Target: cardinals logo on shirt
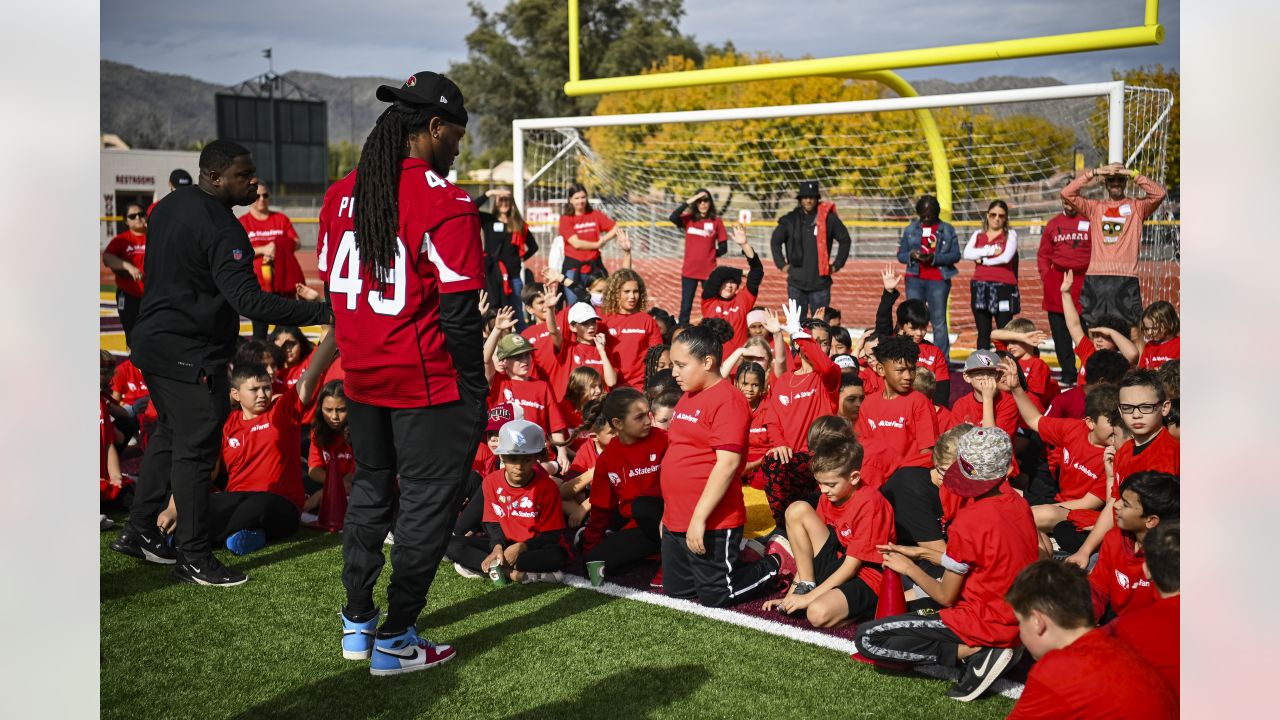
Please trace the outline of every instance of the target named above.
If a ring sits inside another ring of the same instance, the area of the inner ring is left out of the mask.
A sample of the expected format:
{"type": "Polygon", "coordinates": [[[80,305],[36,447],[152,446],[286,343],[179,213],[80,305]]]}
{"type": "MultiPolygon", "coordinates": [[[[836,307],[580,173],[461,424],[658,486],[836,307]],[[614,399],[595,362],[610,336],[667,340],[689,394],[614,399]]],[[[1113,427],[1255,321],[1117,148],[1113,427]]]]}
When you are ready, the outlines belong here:
{"type": "Polygon", "coordinates": [[[784,395],[779,395],[778,398],[779,401],[784,407],[789,405],[791,400],[790,396],[784,395]]]}
{"type": "Polygon", "coordinates": [[[621,481],[621,479],[616,473],[612,472],[607,473],[610,483],[615,487],[619,485],[621,481]]]}
{"type": "Polygon", "coordinates": [[[1131,582],[1130,578],[1124,573],[1119,570],[1115,571],[1116,580],[1120,587],[1126,590],[1130,588],[1131,582]]]}
{"type": "Polygon", "coordinates": [[[416,75],[412,75],[406,80],[405,85],[408,87],[412,87],[416,86],[416,75]]]}
{"type": "Polygon", "coordinates": [[[505,511],[501,504],[497,503],[492,503],[491,506],[495,514],[500,518],[505,517],[505,511]]]}
{"type": "Polygon", "coordinates": [[[1069,466],[1071,462],[1069,449],[1063,447],[1063,465],[1067,465],[1069,466]]]}
{"type": "Polygon", "coordinates": [[[233,448],[238,448],[241,444],[238,438],[233,437],[228,440],[229,446],[233,448]]]}
{"type": "Polygon", "coordinates": [[[618,332],[616,328],[609,328],[608,333],[612,336],[617,336],[618,332]]]}

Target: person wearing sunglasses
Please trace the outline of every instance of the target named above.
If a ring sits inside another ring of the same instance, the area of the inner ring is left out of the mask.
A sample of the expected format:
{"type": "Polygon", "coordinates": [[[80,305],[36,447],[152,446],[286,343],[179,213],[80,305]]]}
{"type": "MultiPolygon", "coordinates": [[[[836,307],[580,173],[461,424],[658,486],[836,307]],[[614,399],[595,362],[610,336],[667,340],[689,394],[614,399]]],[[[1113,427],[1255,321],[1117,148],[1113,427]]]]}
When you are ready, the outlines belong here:
{"type": "Polygon", "coordinates": [[[127,345],[138,315],[144,288],[144,267],[148,219],[140,204],[128,204],[125,214],[126,230],[112,238],[104,250],[102,257],[105,266],[114,272],[117,289],[116,293],[117,309],[125,334],[127,345]]]}
{"type": "MultiPolygon", "coordinates": [[[[299,242],[299,237],[289,217],[283,213],[270,210],[271,189],[266,183],[259,182],[256,200],[249,206],[249,211],[239,218],[248,235],[255,254],[254,269],[262,289],[289,299],[297,297],[297,284],[305,284],[306,279],[296,255],[299,242]]],[[[263,322],[253,321],[253,339],[266,341],[269,327],[263,322]]]]}
{"type": "Polygon", "coordinates": [[[1009,207],[1003,200],[995,200],[990,204],[984,217],[982,230],[973,232],[962,253],[963,259],[974,261],[977,266],[971,281],[970,303],[977,328],[977,349],[991,350],[991,333],[994,321],[996,327],[1003,327],[1021,310],[1018,282],[1017,232],[1008,227],[1009,207]]]}

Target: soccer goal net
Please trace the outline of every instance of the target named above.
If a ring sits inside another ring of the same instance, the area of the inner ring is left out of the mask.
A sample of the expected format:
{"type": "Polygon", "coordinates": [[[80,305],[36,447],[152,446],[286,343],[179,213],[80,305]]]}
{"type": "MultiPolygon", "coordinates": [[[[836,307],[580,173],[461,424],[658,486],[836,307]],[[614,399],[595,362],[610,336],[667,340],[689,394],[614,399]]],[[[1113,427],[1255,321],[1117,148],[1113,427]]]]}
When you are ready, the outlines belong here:
{"type": "MultiPolygon", "coordinates": [[[[847,313],[845,325],[870,324],[879,292],[878,269],[895,254],[901,230],[914,216],[914,201],[924,194],[938,195],[963,241],[977,228],[990,200],[1002,199],[1009,204],[1011,224],[1019,233],[1024,315],[1040,313],[1040,282],[1033,264],[1042,226],[1060,210],[1059,192],[1077,170],[1119,160],[1163,185],[1166,181],[1168,132],[1174,100],[1169,90],[1136,87],[1112,82],[906,98],[892,97],[806,105],[520,120],[513,123],[517,198],[547,257],[571,182],[587,186],[593,205],[629,229],[636,266],[647,280],[651,301],[674,312],[678,306],[684,235],[667,220],[673,209],[698,188],[709,188],[726,226],[747,218],[752,245],[765,259],[768,279],[761,300],[771,304],[785,299],[785,285],[771,263],[768,239],[778,218],[795,207],[799,182],[818,180],[824,198],[834,202],[853,239],[850,271],[836,276],[832,303],[847,313]]],[[[1174,202],[1166,201],[1146,228],[1141,254],[1144,300],[1178,299],[1178,229],[1174,202]]],[[[967,282],[953,283],[953,329],[968,324],[967,282]]],[[[620,253],[614,244],[605,249],[605,259],[614,268],[620,253]]],[[[736,249],[721,261],[744,266],[736,249]]]]}

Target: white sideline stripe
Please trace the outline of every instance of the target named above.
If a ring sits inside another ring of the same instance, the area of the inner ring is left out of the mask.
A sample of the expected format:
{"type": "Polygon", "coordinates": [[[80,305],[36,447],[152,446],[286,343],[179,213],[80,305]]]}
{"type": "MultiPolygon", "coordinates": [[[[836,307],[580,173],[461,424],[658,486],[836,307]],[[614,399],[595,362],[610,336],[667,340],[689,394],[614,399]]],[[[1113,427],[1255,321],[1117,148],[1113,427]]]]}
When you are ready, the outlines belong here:
{"type": "MultiPolygon", "coordinates": [[[[564,585],[689,613],[713,620],[756,630],[772,635],[828,649],[848,655],[857,654],[856,644],[851,640],[735,612],[726,609],[705,607],[693,601],[669,597],[608,582],[599,587],[593,587],[588,579],[566,574],[563,581],[564,585]]],[[[918,666],[915,671],[926,676],[954,681],[960,676],[958,671],[934,665],[918,666]]],[[[999,680],[991,687],[1001,695],[1015,700],[1019,698],[1023,688],[1022,684],[999,680]]]]}

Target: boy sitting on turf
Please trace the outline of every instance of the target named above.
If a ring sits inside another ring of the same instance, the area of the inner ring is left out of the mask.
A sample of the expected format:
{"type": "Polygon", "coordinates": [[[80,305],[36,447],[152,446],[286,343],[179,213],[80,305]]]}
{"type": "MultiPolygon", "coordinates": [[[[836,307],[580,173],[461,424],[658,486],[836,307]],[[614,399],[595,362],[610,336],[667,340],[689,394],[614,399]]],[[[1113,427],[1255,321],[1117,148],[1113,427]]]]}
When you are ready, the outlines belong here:
{"type": "Polygon", "coordinates": [[[1143,570],[1145,559],[1143,545],[1148,532],[1167,519],[1177,519],[1179,515],[1179,480],[1167,473],[1139,472],[1123,481],[1115,512],[1115,526],[1105,536],[1099,551],[1098,559],[1089,576],[1092,592],[1095,616],[1101,619],[1108,608],[1118,617],[1156,602],[1156,595],[1143,570]]]}
{"type": "Polygon", "coordinates": [[[787,540],[778,540],[792,552],[795,579],[785,597],[765,602],[764,609],[774,608],[787,613],[805,611],[808,622],[815,627],[830,628],[873,616],[877,605],[881,579],[881,556],[876,547],[895,540],[892,508],[880,493],[861,482],[862,447],[851,437],[833,437],[810,448],[809,468],[816,480],[821,494],[816,509],[805,502],[793,502],[785,512],[787,540]]]}
{"type": "Polygon", "coordinates": [[[503,467],[484,478],[482,485],[484,507],[482,519],[486,535],[454,536],[450,541],[447,553],[461,576],[475,578],[486,572],[500,581],[523,582],[559,582],[563,577],[562,571],[569,559],[569,551],[564,533],[565,523],[561,507],[560,490],[537,462],[546,452],[545,435],[539,426],[526,420],[512,420],[500,428],[496,454],[502,459],[503,467]]]}
{"type": "Polygon", "coordinates": [[[1079,718],[1178,718],[1178,704],[1155,669],[1124,643],[1109,636],[1105,630],[1095,628],[1088,586],[1082,570],[1068,564],[1047,560],[1034,563],[1021,571],[1005,596],[1016,614],[1020,639],[1038,662],[1033,665],[1022,693],[1009,718],[1015,720],[1079,718]]]}
{"type": "Polygon", "coordinates": [[[904,574],[943,608],[936,614],[910,613],[876,620],[860,626],[856,640],[858,652],[871,660],[954,666],[967,659],[961,679],[947,692],[948,697],[967,702],[979,697],[1020,655],[1017,619],[1003,598],[1018,572],[1038,559],[1037,536],[1030,508],[1020,496],[1000,491],[1012,464],[1012,440],[1000,428],[978,427],[959,439],[956,461],[944,476],[943,485],[953,494],[975,500],[958,511],[948,530],[946,551],[940,558],[945,571],[941,582],[931,577],[910,558],[887,547],[882,548],[884,569],[904,574]]]}
{"type": "MultiPolygon", "coordinates": [[[[912,381],[916,372],[919,345],[905,336],[892,336],[882,340],[874,348],[879,389],[873,391],[868,389],[859,413],[859,439],[866,451],[862,481],[878,490],[897,473],[911,470],[915,482],[928,482],[928,469],[931,465],[931,449],[937,436],[932,400],[912,390],[912,381]]],[[[892,503],[895,499],[886,493],[892,503]]]]}
{"type": "Polygon", "coordinates": [[[1151,605],[1125,614],[1102,628],[1131,646],[1162,675],[1175,698],[1180,695],[1180,573],[1179,569],[1180,549],[1180,520],[1172,519],[1163,521],[1146,534],[1143,545],[1145,560],[1143,567],[1144,574],[1154,585],[1159,598],[1151,605]]]}
{"type": "Polygon", "coordinates": [[[881,275],[884,288],[876,316],[876,333],[882,336],[897,334],[904,335],[916,342],[919,347],[918,366],[929,369],[935,379],[935,391],[927,396],[936,405],[945,407],[949,405],[951,387],[949,361],[941,349],[924,338],[929,329],[929,308],[924,300],[916,298],[903,301],[897,308],[897,324],[891,327],[890,320],[893,306],[900,294],[896,288],[901,278],[891,265],[882,269],[881,275]]]}
{"type": "Polygon", "coordinates": [[[1019,415],[1016,403],[1010,395],[999,390],[997,382],[1002,373],[999,355],[989,350],[977,350],[970,354],[965,363],[963,377],[972,386],[972,392],[957,400],[951,408],[951,420],[952,424],[967,423],[982,427],[998,427],[1012,438],[1016,435],[1019,415]]]}
{"type": "Polygon", "coordinates": [[[533,378],[535,348],[524,336],[510,332],[515,326],[514,312],[505,306],[497,312],[493,329],[489,334],[484,345],[483,358],[486,376],[491,386],[486,406],[492,407],[505,402],[521,406],[524,419],[539,425],[559,450],[557,460],[562,468],[568,466],[566,423],[549,385],[544,381],[533,378]]]}
{"type": "Polygon", "coordinates": [[[1022,370],[1030,393],[1039,399],[1042,406],[1047,408],[1061,391],[1058,383],[1052,379],[1050,367],[1039,357],[1038,345],[1045,340],[1045,334],[1037,329],[1031,320],[1021,317],[1015,317],[1002,328],[992,332],[992,340],[1004,345],[1008,352],[1022,370]]]}

